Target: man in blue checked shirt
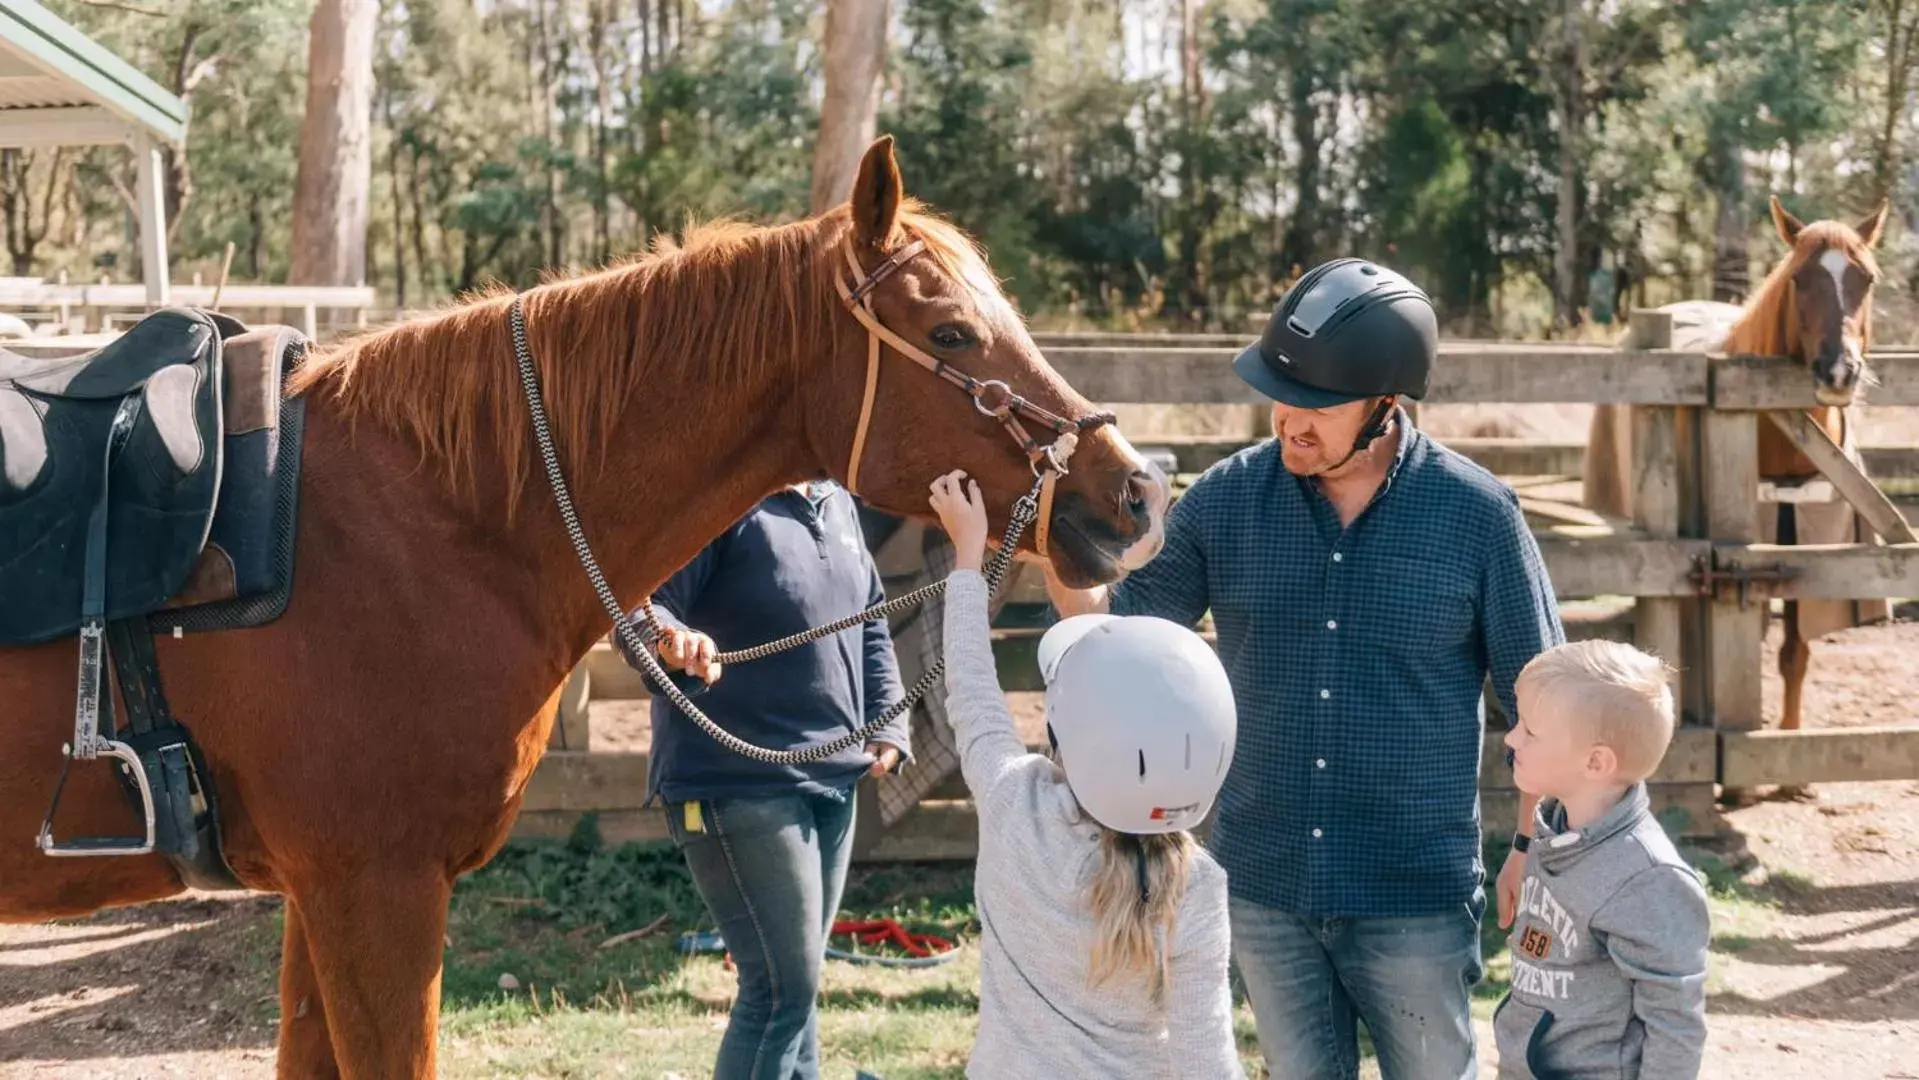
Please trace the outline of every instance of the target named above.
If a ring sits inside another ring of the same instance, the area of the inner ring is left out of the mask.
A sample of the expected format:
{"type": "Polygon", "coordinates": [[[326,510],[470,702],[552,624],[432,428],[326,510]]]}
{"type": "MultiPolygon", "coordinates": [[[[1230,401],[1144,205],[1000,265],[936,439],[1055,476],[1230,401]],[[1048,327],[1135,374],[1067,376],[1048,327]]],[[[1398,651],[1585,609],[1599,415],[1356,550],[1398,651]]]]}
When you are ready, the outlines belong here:
{"type": "MultiPolygon", "coordinates": [[[[1551,584],[1511,488],[1413,427],[1398,399],[1423,397],[1437,349],[1436,319],[1428,296],[1398,273],[1359,259],[1338,259],[1313,269],[1282,300],[1262,337],[1235,360],[1238,375],[1273,401],[1273,438],[1211,467],[1170,510],[1164,552],[1117,585],[1079,592],[1048,580],[1054,605],[1063,615],[1092,611],[1156,615],[1192,626],[1210,609],[1238,704],[1239,730],[1234,762],[1219,798],[1210,845],[1229,876],[1232,940],[1271,1075],[1295,1080],[1342,1080],[1358,1075],[1356,1022],[1365,1022],[1386,1080],[1471,1080],[1478,1072],[1468,995],[1482,973],[1477,934],[1484,904],[1477,783],[1483,738],[1482,690],[1488,674],[1509,718],[1518,716],[1512,683],[1531,657],[1564,639],[1551,584]]],[[[1498,877],[1499,920],[1509,925],[1524,862],[1513,852],[1498,877]]],[[[1533,799],[1523,799],[1519,821],[1529,830],[1533,799]]]]}

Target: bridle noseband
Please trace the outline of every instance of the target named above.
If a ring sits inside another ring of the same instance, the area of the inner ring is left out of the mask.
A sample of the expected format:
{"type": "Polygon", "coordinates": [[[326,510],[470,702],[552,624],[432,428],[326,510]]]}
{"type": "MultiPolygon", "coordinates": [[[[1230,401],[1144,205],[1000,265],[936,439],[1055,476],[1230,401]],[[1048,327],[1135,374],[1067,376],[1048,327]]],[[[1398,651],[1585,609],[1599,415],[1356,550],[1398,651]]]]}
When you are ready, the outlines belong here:
{"type": "Polygon", "coordinates": [[[1038,516],[1035,525],[1035,548],[1040,557],[1047,557],[1053,494],[1057,478],[1070,472],[1067,465],[1081,433],[1116,421],[1113,412],[1097,412],[1076,421],[1052,413],[1014,392],[1007,383],[999,380],[980,380],[953,367],[900,337],[880,322],[870,303],[873,290],[927,248],[925,241],[916,239],[890,254],[865,276],[851,245],[842,250],[854,284],[835,273],[835,285],[846,307],[868,332],[867,366],[860,413],[852,444],[845,487],[856,494],[865,441],[870,424],[877,389],[882,341],[904,356],[968,394],[979,413],[997,419],[1026,456],[1039,484],[1038,516]],[[1040,445],[1021,422],[1021,416],[1054,431],[1055,441],[1040,445]]]}

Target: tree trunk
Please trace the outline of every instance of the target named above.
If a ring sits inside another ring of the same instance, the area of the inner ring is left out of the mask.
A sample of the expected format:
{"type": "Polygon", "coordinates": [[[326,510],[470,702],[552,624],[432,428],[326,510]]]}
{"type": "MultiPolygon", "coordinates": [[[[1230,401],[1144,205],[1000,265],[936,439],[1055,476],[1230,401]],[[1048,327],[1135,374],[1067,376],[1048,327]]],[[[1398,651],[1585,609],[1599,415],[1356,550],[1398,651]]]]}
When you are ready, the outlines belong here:
{"type": "Polygon", "coordinates": [[[827,0],[824,35],[824,92],[812,167],[809,212],[818,215],[848,199],[862,153],[875,136],[880,79],[885,53],[890,0],[827,0]]]}
{"type": "MultiPolygon", "coordinates": [[[[217,70],[218,54],[202,59],[197,51],[203,35],[209,28],[207,24],[190,21],[184,27],[179,48],[173,59],[169,88],[187,108],[189,116],[189,144],[191,140],[191,119],[194,93],[199,83],[217,70]]],[[[170,244],[179,229],[183,214],[195,191],[189,153],[186,147],[167,144],[162,147],[162,195],[167,237],[170,244]]]]}
{"type": "Polygon", "coordinates": [[[302,126],[292,225],[291,281],[302,284],[362,285],[366,277],[366,240],[370,209],[373,46],[379,11],[378,0],[318,0],[311,20],[306,111],[302,126]]]}
{"type": "Polygon", "coordinates": [[[264,238],[264,215],[261,196],[256,192],[249,196],[247,205],[248,241],[247,245],[248,259],[248,276],[258,282],[262,277],[264,238]]]}
{"type": "MultiPolygon", "coordinates": [[[[548,267],[555,268],[562,264],[562,225],[559,206],[560,180],[558,169],[552,163],[559,149],[555,126],[559,77],[555,70],[554,51],[555,29],[547,0],[536,0],[535,6],[538,58],[538,80],[535,90],[537,129],[544,147],[544,189],[541,210],[541,229],[544,240],[544,259],[548,267]]],[[[565,0],[552,0],[563,5],[565,0]]]]}
{"type": "Polygon", "coordinates": [[[652,74],[654,48],[651,15],[651,0],[636,0],[636,18],[640,34],[640,74],[643,80],[652,74]]]}
{"type": "Polygon", "coordinates": [[[1186,206],[1181,217],[1179,248],[1181,316],[1190,322],[1202,321],[1208,304],[1208,293],[1203,262],[1205,223],[1206,180],[1200,153],[1202,138],[1204,105],[1199,34],[1200,11],[1204,0],[1180,0],[1182,88],[1182,187],[1186,206]]]}
{"type": "Polygon", "coordinates": [[[424,198],[425,182],[421,175],[420,155],[417,148],[409,148],[409,175],[411,182],[404,190],[410,204],[411,226],[411,241],[414,254],[414,264],[421,275],[422,292],[429,292],[436,281],[443,283],[445,279],[444,270],[446,264],[444,260],[436,264],[429,261],[426,235],[424,198]]]}
{"type": "Polygon", "coordinates": [[[1319,110],[1314,98],[1316,79],[1308,53],[1306,28],[1301,26],[1298,50],[1293,60],[1289,106],[1293,138],[1299,154],[1294,173],[1294,207],[1281,242],[1279,259],[1281,273],[1289,277],[1314,265],[1320,227],[1319,218],[1322,166],[1321,141],[1319,135],[1319,110]]]}
{"type": "Polygon", "coordinates": [[[381,95],[384,119],[388,130],[389,150],[388,164],[393,214],[394,303],[396,312],[405,310],[407,289],[406,235],[403,186],[405,182],[401,169],[400,157],[402,140],[393,116],[393,90],[389,84],[383,88],[381,95]]]}
{"type": "Polygon", "coordinates": [[[1579,323],[1579,264],[1578,235],[1579,157],[1582,145],[1584,68],[1581,0],[1562,0],[1562,16],[1564,84],[1561,89],[1561,138],[1557,204],[1557,247],[1555,261],[1555,326],[1563,332],[1579,323]]]}
{"type": "Polygon", "coordinates": [[[1875,206],[1892,195],[1899,162],[1899,122],[1906,109],[1907,93],[1912,65],[1912,50],[1915,27],[1907,25],[1907,0],[1881,0],[1886,20],[1886,54],[1888,66],[1885,100],[1875,149],[1873,183],[1869,205],[1875,206]]]}
{"type": "Polygon", "coordinates": [[[1714,138],[1713,157],[1714,190],[1717,204],[1717,216],[1711,298],[1720,302],[1741,303],[1745,300],[1750,283],[1745,196],[1745,167],[1740,144],[1722,133],[1714,138]]]}
{"type": "Polygon", "coordinates": [[[612,88],[606,53],[606,35],[611,16],[611,0],[589,0],[589,33],[590,57],[595,76],[597,107],[591,131],[596,173],[596,188],[594,201],[595,265],[604,265],[610,257],[609,158],[607,126],[612,107],[612,88]]]}
{"type": "Polygon", "coordinates": [[[61,181],[67,170],[67,149],[61,146],[53,150],[37,212],[31,183],[34,155],[15,148],[0,150],[0,202],[4,202],[5,236],[14,276],[31,276],[37,250],[50,230],[55,205],[62,191],[61,181]]]}

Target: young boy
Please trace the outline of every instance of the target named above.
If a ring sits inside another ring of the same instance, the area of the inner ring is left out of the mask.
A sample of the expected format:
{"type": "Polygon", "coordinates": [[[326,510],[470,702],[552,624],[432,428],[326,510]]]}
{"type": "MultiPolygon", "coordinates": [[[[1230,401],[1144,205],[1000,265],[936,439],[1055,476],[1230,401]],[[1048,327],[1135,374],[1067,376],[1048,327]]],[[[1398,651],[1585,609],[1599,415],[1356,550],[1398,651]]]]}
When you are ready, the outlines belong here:
{"type": "Polygon", "coordinates": [[[1675,710],[1662,661],[1625,644],[1584,640],[1544,651],[1522,670],[1515,687],[1520,722],[1507,734],[1517,787],[1540,797],[1527,850],[1525,872],[1511,937],[1513,985],[1493,1016],[1501,1079],[1540,1080],[1605,1077],[1626,1080],[1687,1080],[1699,1074],[1705,1033],[1704,996],[1709,925],[1704,889],[1650,813],[1645,780],[1655,771],[1671,739],[1675,710]]]}

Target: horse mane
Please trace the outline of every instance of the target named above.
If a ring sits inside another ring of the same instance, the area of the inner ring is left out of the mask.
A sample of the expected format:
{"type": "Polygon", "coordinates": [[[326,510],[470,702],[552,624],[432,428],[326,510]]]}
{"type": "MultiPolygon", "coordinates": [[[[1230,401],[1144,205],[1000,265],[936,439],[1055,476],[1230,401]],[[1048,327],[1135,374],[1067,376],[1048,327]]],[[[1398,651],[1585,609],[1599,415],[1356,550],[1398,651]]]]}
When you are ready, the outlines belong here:
{"type": "MultiPolygon", "coordinates": [[[[820,216],[778,226],[758,226],[727,219],[688,225],[678,241],[659,233],[642,252],[593,272],[548,280],[521,294],[499,284],[473,291],[435,314],[349,337],[315,350],[291,381],[290,394],[324,394],[349,421],[364,418],[413,440],[457,497],[479,504],[480,459],[496,457],[504,471],[506,512],[510,521],[537,466],[538,450],[512,344],[507,311],[514,295],[522,295],[526,330],[557,452],[570,477],[590,476],[602,469],[615,438],[634,434],[620,419],[643,386],[657,379],[699,377],[724,394],[763,378],[797,374],[830,349],[841,304],[833,281],[844,265],[841,249],[851,230],[850,209],[844,204],[820,216]]],[[[901,230],[926,242],[928,255],[958,281],[987,265],[977,243],[910,197],[901,206],[901,230]]]]}
{"type": "MultiPolygon", "coordinates": [[[[1828,248],[1840,250],[1875,278],[1879,273],[1875,255],[1854,229],[1842,222],[1828,220],[1811,222],[1803,227],[1786,257],[1772,269],[1748,303],[1744,314],[1730,329],[1720,350],[1728,354],[1804,358],[1794,303],[1793,277],[1805,264],[1828,248]]],[[[1871,346],[1871,312],[1869,304],[1861,314],[1864,343],[1871,346]]]]}

